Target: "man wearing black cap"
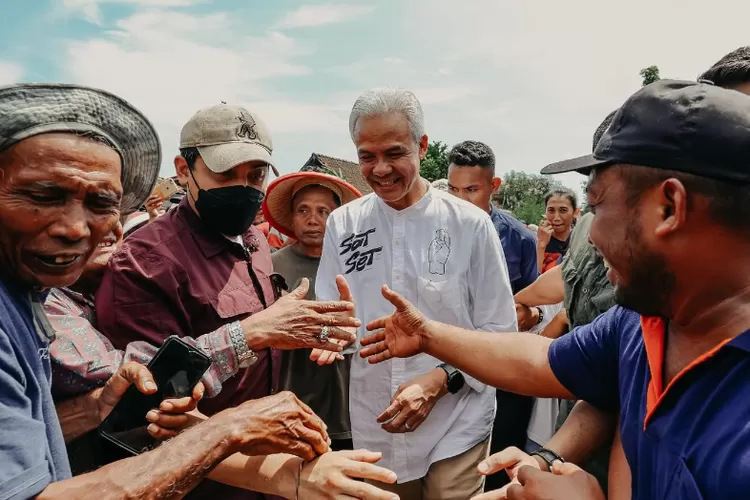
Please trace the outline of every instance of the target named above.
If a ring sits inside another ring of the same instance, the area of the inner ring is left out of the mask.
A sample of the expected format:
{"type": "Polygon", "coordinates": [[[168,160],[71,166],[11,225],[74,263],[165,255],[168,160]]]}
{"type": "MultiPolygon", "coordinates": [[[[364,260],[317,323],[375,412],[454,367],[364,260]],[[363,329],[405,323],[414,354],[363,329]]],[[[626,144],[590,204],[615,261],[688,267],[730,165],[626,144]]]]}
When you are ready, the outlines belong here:
{"type": "MultiPolygon", "coordinates": [[[[0,499],[31,499],[172,498],[184,495],[205,477],[214,466],[237,451],[253,455],[286,450],[309,459],[328,450],[327,437],[322,422],[290,393],[240,406],[186,432],[156,450],[73,479],[50,388],[51,369],[49,347],[55,336],[41,306],[48,289],[74,284],[99,242],[117,225],[121,211],[133,211],[144,202],[156,182],[161,156],[157,134],[146,118],[124,100],[103,91],[72,85],[29,84],[0,88],[0,290],[0,499]],[[267,422],[277,422],[283,427],[273,428],[267,422]]],[[[146,367],[132,363],[122,366],[105,389],[92,398],[95,411],[105,413],[112,409],[112,384],[119,386],[120,395],[131,382],[148,394],[157,389],[146,367]]]]}
{"type": "MultiPolygon", "coordinates": [[[[554,164],[548,170],[556,172],[580,171],[591,173],[587,199],[595,215],[589,236],[606,261],[618,305],[596,320],[555,341],[534,336],[502,335],[491,337],[426,320],[411,304],[389,289],[383,293],[398,309],[392,316],[370,323],[369,329],[385,328],[361,342],[370,346],[361,353],[374,362],[424,351],[498,388],[538,396],[582,399],[603,409],[620,412],[622,443],[633,473],[633,497],[639,499],[745,499],[750,488],[750,428],[743,417],[750,414],[750,385],[746,379],[750,366],[750,231],[750,97],[709,84],[664,80],[641,89],[620,108],[593,155],[554,164]]],[[[602,494],[592,478],[564,464],[555,464],[561,477],[525,468],[518,472],[522,485],[512,486],[509,498],[556,498],[598,498],[602,494]]]]}

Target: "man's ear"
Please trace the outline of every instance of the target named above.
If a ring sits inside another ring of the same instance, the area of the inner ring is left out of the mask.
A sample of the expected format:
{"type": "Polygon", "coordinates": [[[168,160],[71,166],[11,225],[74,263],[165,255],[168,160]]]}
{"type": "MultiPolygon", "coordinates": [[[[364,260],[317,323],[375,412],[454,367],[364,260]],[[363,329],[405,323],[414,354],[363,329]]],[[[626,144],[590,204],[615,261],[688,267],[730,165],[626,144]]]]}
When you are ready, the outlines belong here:
{"type": "Polygon", "coordinates": [[[426,157],[429,142],[428,141],[428,137],[427,135],[423,135],[419,142],[419,154],[420,160],[424,160],[426,157]]]}
{"type": "Polygon", "coordinates": [[[492,194],[494,194],[498,192],[502,184],[502,182],[501,178],[497,177],[493,177],[491,181],[492,189],[492,194]]]}
{"type": "Polygon", "coordinates": [[[180,186],[188,186],[188,180],[190,175],[189,168],[185,159],[181,155],[177,155],[174,160],[175,169],[180,186]]]}
{"type": "Polygon", "coordinates": [[[655,231],[658,236],[664,236],[677,230],[683,226],[686,219],[688,207],[687,192],[681,181],[671,178],[660,184],[655,196],[660,205],[660,219],[655,231]]]}

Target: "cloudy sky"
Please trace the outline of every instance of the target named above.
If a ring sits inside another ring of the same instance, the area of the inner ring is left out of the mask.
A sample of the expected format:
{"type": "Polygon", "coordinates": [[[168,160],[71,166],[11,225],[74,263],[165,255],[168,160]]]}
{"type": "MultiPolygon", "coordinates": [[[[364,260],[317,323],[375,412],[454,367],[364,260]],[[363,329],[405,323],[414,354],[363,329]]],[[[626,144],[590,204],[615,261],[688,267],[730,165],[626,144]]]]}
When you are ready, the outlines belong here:
{"type": "MultiPolygon", "coordinates": [[[[451,144],[469,138],[488,142],[498,157],[498,175],[513,170],[535,172],[549,162],[589,152],[592,133],[603,117],[640,86],[639,69],[658,64],[663,77],[692,79],[727,52],[750,42],[746,36],[750,2],[737,0],[619,0],[353,0],[346,3],[278,0],[3,0],[0,21],[0,84],[22,81],[65,81],[98,86],[124,96],[148,115],[159,130],[165,153],[164,174],[171,173],[180,127],[197,109],[224,101],[243,104],[260,113],[272,130],[277,161],[282,173],[297,170],[313,151],[354,160],[356,156],[347,131],[348,112],[359,91],[376,86],[399,86],[414,90],[424,106],[429,137],[451,144]]],[[[560,180],[575,188],[581,180],[574,173],[560,180]]]]}

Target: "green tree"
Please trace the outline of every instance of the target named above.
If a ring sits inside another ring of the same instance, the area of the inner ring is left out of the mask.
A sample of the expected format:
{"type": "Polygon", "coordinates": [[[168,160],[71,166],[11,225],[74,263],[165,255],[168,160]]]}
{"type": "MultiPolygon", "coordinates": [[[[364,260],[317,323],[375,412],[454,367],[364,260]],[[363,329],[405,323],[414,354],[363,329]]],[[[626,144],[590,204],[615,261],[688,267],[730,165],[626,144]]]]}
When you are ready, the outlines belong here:
{"type": "Polygon", "coordinates": [[[512,212],[518,219],[530,224],[537,224],[544,215],[545,208],[544,203],[544,196],[553,189],[563,187],[559,182],[548,176],[512,171],[502,177],[502,184],[500,189],[493,200],[500,208],[512,212]]]}
{"type": "Polygon", "coordinates": [[[640,75],[643,80],[642,86],[646,86],[659,80],[660,80],[660,75],[658,66],[650,66],[641,70],[640,75]]]}
{"type": "Polygon", "coordinates": [[[447,178],[448,168],[448,156],[449,146],[439,141],[433,141],[428,146],[426,157],[422,160],[420,168],[420,175],[424,178],[431,182],[439,179],[443,179],[447,178]]]}

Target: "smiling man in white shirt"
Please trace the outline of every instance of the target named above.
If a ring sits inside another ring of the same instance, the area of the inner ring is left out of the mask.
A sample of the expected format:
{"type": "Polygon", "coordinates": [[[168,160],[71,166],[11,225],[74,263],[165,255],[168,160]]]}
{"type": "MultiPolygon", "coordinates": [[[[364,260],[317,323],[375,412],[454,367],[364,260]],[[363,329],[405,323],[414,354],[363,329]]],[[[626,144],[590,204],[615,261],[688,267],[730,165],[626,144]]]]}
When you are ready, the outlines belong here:
{"type": "MultiPolygon", "coordinates": [[[[497,234],[488,214],[471,204],[433,188],[419,176],[420,160],[425,156],[428,144],[421,105],[413,93],[398,89],[378,89],[365,93],[356,100],[350,118],[350,133],[357,148],[362,174],[375,192],[335,210],[328,219],[322,256],[316,283],[316,293],[320,301],[340,297],[334,277],[343,273],[350,285],[356,304],[356,315],[365,323],[391,313],[393,308],[381,295],[380,288],[384,283],[413,301],[429,318],[486,332],[516,330],[516,317],[507,268],[497,234]]],[[[356,355],[351,368],[350,409],[354,445],[383,452],[382,464],[398,474],[399,485],[378,485],[399,494],[403,500],[464,500],[482,491],[484,481],[475,468],[487,454],[495,407],[494,390],[429,356],[422,354],[405,360],[394,359],[381,365],[371,365],[356,355]]]]}

